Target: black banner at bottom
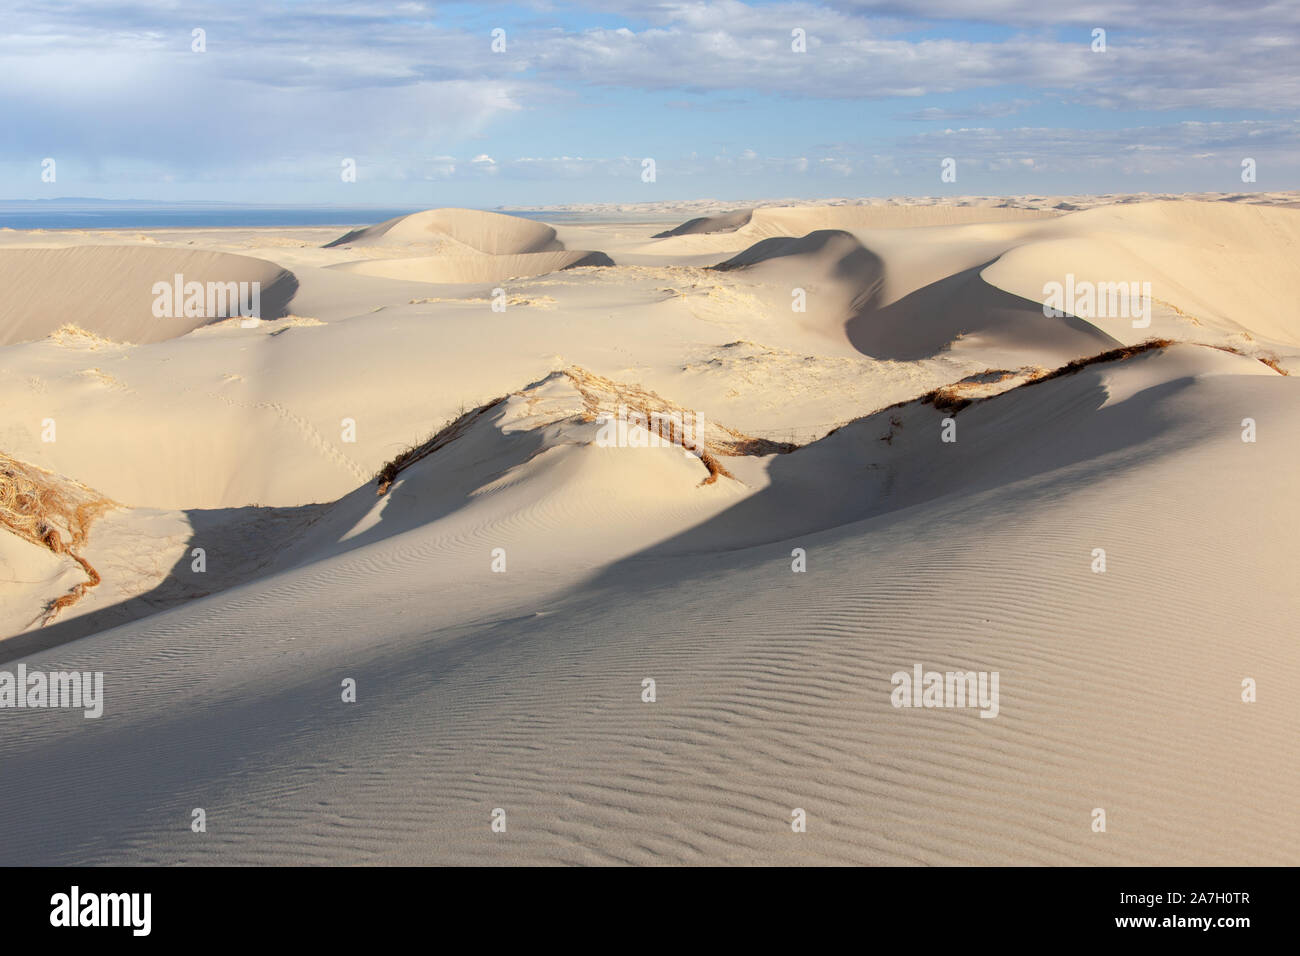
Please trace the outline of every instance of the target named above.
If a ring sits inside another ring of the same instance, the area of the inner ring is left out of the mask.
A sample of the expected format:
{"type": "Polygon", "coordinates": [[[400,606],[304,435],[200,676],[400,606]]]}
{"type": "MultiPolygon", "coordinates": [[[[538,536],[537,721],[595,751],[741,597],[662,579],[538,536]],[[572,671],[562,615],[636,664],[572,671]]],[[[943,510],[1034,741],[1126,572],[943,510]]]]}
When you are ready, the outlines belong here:
{"type": "Polygon", "coordinates": [[[932,938],[944,945],[1043,940],[1045,933],[1065,939],[1132,939],[1148,944],[1165,940],[1182,945],[1197,939],[1228,946],[1261,930],[1277,933],[1286,927],[1294,874],[1284,869],[1229,868],[1141,869],[918,868],[867,871],[735,869],[722,873],[685,869],[621,875],[576,872],[543,876],[535,870],[475,869],[441,872],[416,868],[192,868],[16,869],[0,870],[0,905],[6,942],[76,939],[77,943],[206,940],[284,940],[297,945],[402,936],[433,928],[434,921],[547,935],[560,929],[570,938],[625,927],[629,942],[669,920],[675,937],[683,920],[700,923],[700,931],[738,939],[772,932],[774,921],[794,931],[814,920],[819,934],[841,927],[859,938],[932,938]]]}

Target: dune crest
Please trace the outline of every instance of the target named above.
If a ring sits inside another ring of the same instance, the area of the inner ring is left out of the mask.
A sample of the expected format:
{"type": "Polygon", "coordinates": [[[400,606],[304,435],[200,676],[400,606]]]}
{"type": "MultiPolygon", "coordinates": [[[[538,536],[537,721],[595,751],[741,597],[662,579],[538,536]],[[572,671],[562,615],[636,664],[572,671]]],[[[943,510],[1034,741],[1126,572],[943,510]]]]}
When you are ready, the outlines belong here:
{"type": "Polygon", "coordinates": [[[392,246],[407,248],[450,241],[464,247],[466,251],[495,255],[512,255],[562,251],[565,245],[557,240],[555,229],[545,224],[521,217],[477,210],[454,208],[438,208],[395,218],[376,225],[354,230],[326,244],[325,249],[346,246],[392,246]]]}
{"type": "Polygon", "coordinates": [[[614,262],[602,252],[566,249],[551,226],[524,218],[476,210],[447,208],[424,211],[353,231],[325,245],[326,249],[363,249],[367,257],[333,266],[340,271],[392,279],[448,284],[494,282],[509,278],[534,276],[581,266],[610,266],[614,262]]]}
{"type": "Polygon", "coordinates": [[[720,214],[695,218],[669,230],[663,231],[652,236],[655,239],[668,238],[683,235],[689,235],[734,232],[750,222],[754,211],[746,209],[720,214]]]}

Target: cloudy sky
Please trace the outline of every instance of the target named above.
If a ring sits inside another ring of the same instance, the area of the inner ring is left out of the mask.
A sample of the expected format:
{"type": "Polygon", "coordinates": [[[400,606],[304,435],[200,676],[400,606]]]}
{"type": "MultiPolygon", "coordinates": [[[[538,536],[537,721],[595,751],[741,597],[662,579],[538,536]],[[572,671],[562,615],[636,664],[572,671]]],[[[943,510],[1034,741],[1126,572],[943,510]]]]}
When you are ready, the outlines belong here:
{"type": "Polygon", "coordinates": [[[724,0],[709,2],[442,3],[297,0],[121,2],[114,0],[0,0],[0,200],[80,196],[166,200],[476,206],[668,199],[1300,189],[1300,5],[1292,0],[1082,0],[831,0],[825,3],[724,0]],[[1254,158],[1258,181],[1242,183],[1241,163],[1254,158]],[[41,182],[43,159],[56,160],[56,182],[41,182]],[[956,183],[940,179],[945,158],[955,159],[956,183]],[[643,159],[655,159],[655,182],[642,182],[643,159]],[[342,181],[345,159],[356,161],[356,182],[342,181]],[[504,52],[493,51],[493,30],[504,30],[504,52]],[[195,52],[194,30],[204,30],[206,52],[195,52]]]}

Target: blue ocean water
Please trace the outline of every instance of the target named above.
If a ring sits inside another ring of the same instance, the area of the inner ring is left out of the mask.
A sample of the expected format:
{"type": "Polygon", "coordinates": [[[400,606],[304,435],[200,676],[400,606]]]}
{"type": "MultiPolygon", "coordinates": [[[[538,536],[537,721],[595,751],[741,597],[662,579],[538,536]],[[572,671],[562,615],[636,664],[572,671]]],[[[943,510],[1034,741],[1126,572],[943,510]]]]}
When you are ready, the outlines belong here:
{"type": "MultiPolygon", "coordinates": [[[[343,228],[374,224],[430,207],[379,207],[238,205],[219,203],[154,203],[121,201],[68,199],[61,200],[0,201],[0,227],[18,230],[45,229],[90,229],[95,230],[181,228],[330,226],[343,228]]],[[[561,215],[548,217],[528,212],[511,212],[527,218],[566,218],[561,215]]]]}

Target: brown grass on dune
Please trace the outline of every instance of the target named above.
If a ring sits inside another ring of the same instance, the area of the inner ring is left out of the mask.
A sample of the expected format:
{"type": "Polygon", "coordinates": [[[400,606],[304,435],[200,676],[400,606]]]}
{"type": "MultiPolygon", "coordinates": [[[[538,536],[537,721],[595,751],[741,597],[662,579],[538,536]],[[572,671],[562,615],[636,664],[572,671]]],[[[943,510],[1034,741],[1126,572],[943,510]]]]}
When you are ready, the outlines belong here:
{"type": "Polygon", "coordinates": [[[1123,346],[1090,356],[1077,359],[1028,381],[1019,387],[1026,387],[1057,378],[1073,374],[1091,365],[1124,360],[1150,351],[1164,349],[1177,343],[1168,339],[1150,339],[1135,345],[1123,346]]]}
{"type": "Polygon", "coordinates": [[[60,346],[84,348],[92,350],[111,347],[120,348],[128,347],[126,343],[119,342],[71,323],[65,323],[46,337],[60,346]]]}
{"type": "MultiPolygon", "coordinates": [[[[657,416],[669,422],[668,433],[660,437],[686,448],[687,435],[676,433],[674,419],[699,421],[695,412],[639,386],[614,381],[574,365],[563,372],[583,397],[585,410],[584,419],[592,422],[602,413],[614,413],[619,405],[638,412],[650,423],[657,416]]],[[[720,477],[735,478],[719,461],[719,457],[759,456],[790,453],[797,445],[750,436],[711,421],[705,425],[703,437],[695,434],[691,449],[698,456],[709,472],[702,484],[713,484],[720,477]]]]}
{"type": "MultiPolygon", "coordinates": [[[[1124,346],[1093,355],[1074,360],[1053,370],[1030,366],[1017,371],[989,369],[983,372],[968,376],[957,382],[935,388],[915,398],[896,402],[846,423],[854,424],[888,412],[915,404],[928,404],[940,411],[955,414],[969,405],[992,400],[1042,382],[1072,374],[1092,365],[1124,360],[1143,353],[1177,344],[1197,344],[1193,343],[1179,343],[1166,339],[1151,339],[1139,344],[1124,346]],[[970,394],[972,392],[1023,375],[1025,380],[1004,390],[986,395],[970,394]]],[[[902,422],[891,416],[889,433],[880,440],[890,444],[902,422]]],[[[1243,354],[1230,347],[1208,346],[1237,354],[1243,354]]],[[[841,425],[826,433],[825,437],[833,435],[845,426],[841,425]]]]}
{"type": "MultiPolygon", "coordinates": [[[[1138,355],[1182,343],[1167,339],[1150,339],[1139,344],[1123,346],[1071,361],[1051,371],[1032,365],[1017,370],[989,369],[927,392],[917,398],[897,402],[844,425],[916,403],[930,405],[942,412],[954,414],[974,403],[991,400],[1029,386],[1076,373],[1092,365],[1126,360],[1138,355]],[[1017,377],[1025,380],[992,394],[979,394],[1017,377]]],[[[583,403],[583,421],[594,421],[602,414],[614,414],[619,406],[642,414],[647,421],[671,419],[678,415],[682,421],[696,413],[639,386],[622,383],[595,374],[574,365],[547,377],[564,376],[580,393],[583,403]]],[[[749,436],[711,421],[706,426],[704,440],[692,448],[709,472],[702,484],[712,484],[720,477],[735,478],[723,465],[719,458],[790,453],[806,446],[749,436]]],[[[421,444],[407,449],[381,469],[377,476],[377,495],[385,494],[400,471],[450,443],[466,431],[477,418],[508,399],[505,395],[459,416],[421,444]]],[[[879,439],[890,445],[902,423],[897,417],[889,418],[889,432],[879,439]]],[[[671,424],[663,439],[686,447],[687,435],[679,434],[671,424]]],[[[1288,374],[1274,357],[1263,357],[1259,360],[1284,376],[1288,374]]],[[[1241,355],[1245,354],[1231,346],[1208,346],[1241,355]]],[[[839,432],[843,424],[828,431],[824,438],[839,432]]]]}
{"type": "Polygon", "coordinates": [[[987,369],[983,372],[970,375],[958,381],[935,389],[921,397],[920,401],[934,405],[937,409],[954,413],[974,402],[991,396],[979,392],[987,392],[990,388],[1018,376],[1024,376],[1027,382],[1044,371],[1037,367],[1025,367],[1017,371],[1005,369],[987,369]]]}
{"type": "MultiPolygon", "coordinates": [[[[698,434],[693,437],[678,431],[677,422],[699,421],[694,412],[639,386],[621,383],[574,366],[549,375],[543,382],[559,376],[566,378],[580,394],[583,403],[582,420],[590,423],[603,414],[616,414],[619,406],[643,414],[647,422],[657,421],[667,426],[666,433],[659,435],[662,440],[685,447],[691,440],[690,450],[698,457],[709,473],[701,484],[712,484],[720,477],[734,478],[719,458],[789,453],[799,447],[794,444],[753,437],[712,422],[706,422],[702,441],[698,434]]],[[[376,477],[378,497],[384,495],[402,470],[442,448],[459,437],[485,413],[505,401],[510,396],[503,396],[462,414],[422,443],[411,447],[383,466],[376,477]]]]}
{"type": "Polygon", "coordinates": [[[720,477],[732,478],[734,481],[734,475],[727,470],[711,453],[704,451],[700,455],[700,459],[708,471],[708,476],[703,480],[702,484],[713,484],[720,477]]]}
{"type": "Polygon", "coordinates": [[[933,390],[920,398],[921,403],[933,405],[937,410],[954,414],[972,403],[974,399],[960,394],[951,386],[945,386],[933,390]]]}
{"type": "Polygon", "coordinates": [[[401,471],[438,450],[457,438],[465,432],[472,423],[488,411],[505,401],[507,396],[502,396],[472,410],[465,412],[419,444],[409,447],[382,467],[376,476],[377,486],[377,496],[383,496],[401,471]]]}
{"type": "Polygon", "coordinates": [[[102,579],[94,567],[75,550],[86,543],[91,523],[116,504],[83,485],[0,453],[0,525],[25,540],[73,560],[86,572],[88,580],[77,585],[68,593],[52,600],[40,617],[40,624],[48,623],[64,608],[76,603],[88,588],[98,585],[102,579]]]}
{"type": "MultiPolygon", "coordinates": [[[[1036,374],[1009,391],[1013,391],[1057,378],[1073,374],[1091,365],[1124,360],[1149,351],[1165,348],[1176,343],[1167,339],[1151,339],[1139,344],[1124,346],[1093,355],[1074,360],[1055,369],[1036,374]]],[[[962,394],[967,383],[964,381],[939,387],[921,396],[919,402],[933,405],[936,409],[954,414],[977,401],[987,400],[987,398],[972,397],[962,394]]],[[[1015,373],[1007,373],[1006,378],[1015,373]]]]}
{"type": "MultiPolygon", "coordinates": [[[[587,420],[592,421],[602,412],[613,412],[620,404],[644,414],[648,420],[652,415],[685,417],[695,415],[695,411],[663,398],[653,391],[634,385],[614,381],[577,366],[573,366],[562,371],[583,397],[587,420]]],[[[795,444],[753,437],[714,422],[708,422],[704,441],[705,451],[726,457],[753,456],[788,453],[796,448],[795,444]]],[[[680,445],[683,436],[677,436],[674,440],[680,445]]]]}

